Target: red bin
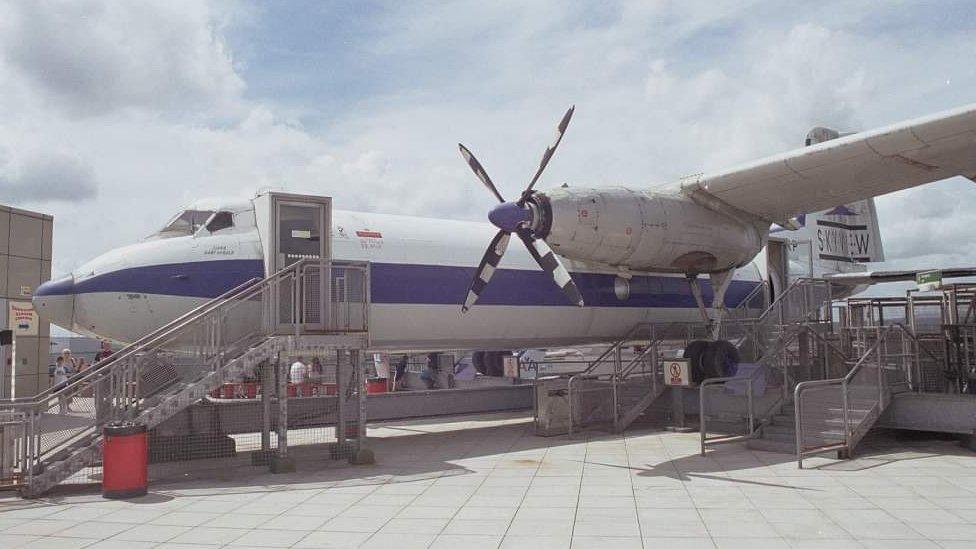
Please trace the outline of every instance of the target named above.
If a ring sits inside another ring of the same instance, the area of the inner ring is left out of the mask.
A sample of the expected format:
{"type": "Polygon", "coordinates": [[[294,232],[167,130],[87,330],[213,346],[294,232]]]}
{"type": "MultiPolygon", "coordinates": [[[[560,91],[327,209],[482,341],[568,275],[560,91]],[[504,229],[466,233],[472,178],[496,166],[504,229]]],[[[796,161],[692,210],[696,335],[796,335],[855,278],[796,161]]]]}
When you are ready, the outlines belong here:
{"type": "Polygon", "coordinates": [[[367,394],[383,393],[387,392],[387,378],[378,377],[380,378],[371,378],[367,380],[366,385],[366,390],[367,394]]]}
{"type": "Polygon", "coordinates": [[[236,395],[237,387],[236,383],[225,383],[220,387],[221,393],[221,398],[226,399],[234,399],[236,395]]]}
{"type": "Polygon", "coordinates": [[[254,382],[248,382],[243,384],[243,393],[245,398],[250,399],[254,399],[257,397],[259,384],[254,382]]]}
{"type": "Polygon", "coordinates": [[[337,395],[337,384],[329,382],[323,382],[321,385],[324,395],[337,395]]]}
{"type": "Polygon", "coordinates": [[[146,495],[148,486],[147,473],[148,454],[146,426],[130,422],[114,422],[103,427],[103,463],[102,494],[104,498],[116,499],[136,497],[146,495]]]}

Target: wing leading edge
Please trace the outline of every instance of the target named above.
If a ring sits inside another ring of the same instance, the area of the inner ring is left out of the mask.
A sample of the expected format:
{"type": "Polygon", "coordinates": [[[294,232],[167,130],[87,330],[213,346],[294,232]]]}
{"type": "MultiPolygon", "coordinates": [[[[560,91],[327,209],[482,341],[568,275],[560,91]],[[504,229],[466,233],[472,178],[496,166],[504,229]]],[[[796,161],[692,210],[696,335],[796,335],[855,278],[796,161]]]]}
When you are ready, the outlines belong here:
{"type": "Polygon", "coordinates": [[[976,177],[976,103],[965,107],[871,131],[858,133],[770,157],[727,171],[701,175],[681,183],[683,192],[704,192],[727,204],[771,222],[786,223],[795,216],[960,175],[970,178],[976,177]]]}

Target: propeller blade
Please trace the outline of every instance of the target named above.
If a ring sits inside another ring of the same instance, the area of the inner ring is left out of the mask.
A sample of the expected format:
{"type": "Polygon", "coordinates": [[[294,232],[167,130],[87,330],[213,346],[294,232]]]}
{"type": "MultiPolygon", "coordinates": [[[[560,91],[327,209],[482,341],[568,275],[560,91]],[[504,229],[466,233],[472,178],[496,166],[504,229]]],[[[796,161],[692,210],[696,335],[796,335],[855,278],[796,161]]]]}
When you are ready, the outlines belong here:
{"type": "Polygon", "coordinates": [[[524,200],[533,188],[543,172],[553,155],[560,142],[566,130],[574,112],[575,106],[571,106],[558,125],[554,142],[546,150],[543,156],[538,169],[527,188],[523,192],[520,202],[524,200]]]}
{"type": "Polygon", "coordinates": [[[523,242],[534,259],[552,278],[571,302],[581,307],[585,305],[578,288],[565,267],[544,240],[533,238],[528,231],[523,230],[518,232],[518,236],[523,242]]]}
{"type": "Polygon", "coordinates": [[[462,156],[474,172],[475,174],[482,182],[496,197],[500,203],[504,203],[505,201],[493,183],[480,163],[466,147],[459,143],[459,148],[462,156]]]}
{"type": "Polygon", "coordinates": [[[512,234],[505,231],[499,231],[489,245],[477,269],[461,310],[463,314],[468,311],[475,303],[478,299],[490,280],[507,248],[511,235],[512,234]]]}

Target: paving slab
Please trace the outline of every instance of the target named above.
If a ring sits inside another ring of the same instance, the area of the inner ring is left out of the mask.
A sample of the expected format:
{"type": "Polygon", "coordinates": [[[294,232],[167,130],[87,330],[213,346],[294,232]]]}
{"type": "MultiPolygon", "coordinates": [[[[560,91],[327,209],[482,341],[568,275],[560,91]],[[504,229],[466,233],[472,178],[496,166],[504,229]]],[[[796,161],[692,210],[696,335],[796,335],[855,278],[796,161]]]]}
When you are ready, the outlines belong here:
{"type": "Polygon", "coordinates": [[[727,444],[699,455],[698,434],[639,428],[621,435],[592,432],[575,437],[536,437],[525,414],[489,414],[463,417],[393,422],[369,428],[368,443],[378,457],[377,465],[353,467],[335,464],[305,449],[297,473],[278,475],[238,463],[210,477],[201,469],[182,482],[155,483],[146,497],[120,501],[104,501],[98,493],[63,492],[27,502],[12,495],[0,496],[0,546],[6,548],[183,549],[210,547],[294,547],[553,548],[622,547],[727,548],[968,547],[976,537],[976,454],[947,440],[901,440],[883,433],[869,437],[852,460],[812,457],[799,470],[792,456],[751,450],[740,444],[727,444]]]}

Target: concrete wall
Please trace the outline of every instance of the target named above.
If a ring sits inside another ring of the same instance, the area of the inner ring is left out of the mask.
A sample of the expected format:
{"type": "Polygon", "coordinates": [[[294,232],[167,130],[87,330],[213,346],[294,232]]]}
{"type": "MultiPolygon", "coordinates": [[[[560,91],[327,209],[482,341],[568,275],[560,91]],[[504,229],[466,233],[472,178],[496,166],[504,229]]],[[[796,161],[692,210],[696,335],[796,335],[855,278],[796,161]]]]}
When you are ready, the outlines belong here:
{"type": "MultiPolygon", "coordinates": [[[[11,301],[29,305],[34,290],[43,282],[50,279],[53,221],[52,216],[0,205],[0,306],[0,328],[9,329],[9,310],[11,301]]],[[[14,345],[13,384],[15,396],[19,397],[35,395],[49,386],[48,365],[50,328],[48,323],[38,321],[37,336],[15,335],[14,345]]],[[[4,394],[10,396],[11,378],[11,368],[4,368],[4,394]]]]}

